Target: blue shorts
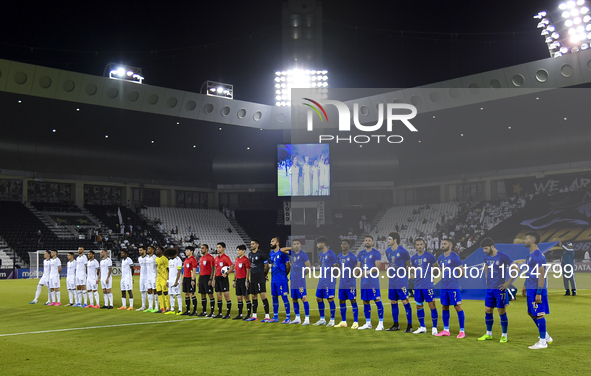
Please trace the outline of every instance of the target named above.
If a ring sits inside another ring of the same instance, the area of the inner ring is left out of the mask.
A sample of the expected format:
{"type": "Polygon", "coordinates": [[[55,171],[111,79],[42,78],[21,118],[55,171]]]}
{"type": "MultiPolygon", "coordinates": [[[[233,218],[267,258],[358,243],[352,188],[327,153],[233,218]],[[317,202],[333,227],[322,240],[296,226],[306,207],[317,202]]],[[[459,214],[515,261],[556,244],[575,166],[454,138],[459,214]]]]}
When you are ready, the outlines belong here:
{"type": "Polygon", "coordinates": [[[408,299],[408,292],[407,290],[405,287],[398,289],[389,289],[388,295],[388,299],[392,301],[396,301],[400,300],[402,301],[408,299]]]}
{"type": "Polygon", "coordinates": [[[535,317],[543,313],[548,315],[550,312],[548,303],[547,290],[545,289],[542,291],[541,298],[542,303],[538,304],[535,301],[536,289],[527,289],[527,299],[528,313],[535,317]]]}
{"type": "Polygon", "coordinates": [[[340,300],[354,300],[356,299],[356,295],[357,289],[354,287],[350,288],[341,288],[339,289],[338,298],[340,300]]]}
{"type": "Polygon", "coordinates": [[[277,296],[288,295],[289,293],[288,281],[278,282],[273,282],[272,280],[271,285],[271,295],[273,296],[277,296]]]}
{"type": "Polygon", "coordinates": [[[509,305],[509,295],[507,291],[502,291],[498,289],[487,289],[486,293],[485,302],[485,307],[494,308],[504,308],[509,305]]]}
{"type": "Polygon", "coordinates": [[[423,302],[427,302],[428,303],[433,301],[434,299],[434,293],[433,289],[415,289],[415,302],[420,305],[424,304],[423,303],[423,302]]]}
{"type": "Polygon", "coordinates": [[[454,306],[462,303],[461,294],[461,293],[460,289],[441,289],[440,300],[441,305],[444,306],[454,306]]]}
{"type": "Polygon", "coordinates": [[[291,292],[291,298],[295,300],[298,299],[300,300],[307,296],[307,292],[306,288],[302,288],[304,287],[297,289],[292,289],[291,292]]]}
{"type": "Polygon", "coordinates": [[[366,289],[362,288],[361,291],[361,299],[364,301],[369,301],[376,300],[381,297],[380,289],[366,289]]]}
{"type": "Polygon", "coordinates": [[[316,291],[316,297],[322,299],[330,299],[335,297],[335,290],[334,288],[330,289],[332,288],[319,287],[316,291]]]}

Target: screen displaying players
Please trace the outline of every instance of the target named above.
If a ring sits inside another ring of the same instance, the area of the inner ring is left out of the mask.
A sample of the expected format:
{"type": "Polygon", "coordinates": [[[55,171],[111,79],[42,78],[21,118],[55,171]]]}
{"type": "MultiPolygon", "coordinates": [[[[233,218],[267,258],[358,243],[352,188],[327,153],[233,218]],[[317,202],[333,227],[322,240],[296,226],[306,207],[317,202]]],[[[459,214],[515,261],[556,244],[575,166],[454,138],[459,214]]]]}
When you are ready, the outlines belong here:
{"type": "Polygon", "coordinates": [[[330,169],[329,144],[280,144],[278,147],[277,170],[278,182],[278,196],[328,196],[330,193],[330,169]]]}

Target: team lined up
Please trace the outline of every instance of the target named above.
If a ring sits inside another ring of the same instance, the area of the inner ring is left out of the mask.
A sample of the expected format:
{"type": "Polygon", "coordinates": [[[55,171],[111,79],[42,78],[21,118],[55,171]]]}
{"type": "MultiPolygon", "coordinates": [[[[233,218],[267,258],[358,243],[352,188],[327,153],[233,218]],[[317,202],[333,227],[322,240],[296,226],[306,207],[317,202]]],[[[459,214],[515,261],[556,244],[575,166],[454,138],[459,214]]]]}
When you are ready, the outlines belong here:
{"type": "MultiPolygon", "coordinates": [[[[269,255],[260,249],[260,242],[256,239],[251,242],[251,251],[247,258],[245,244],[237,247],[238,256],[233,263],[225,253],[225,243],[217,243],[217,254],[215,258],[210,254],[208,245],[201,245],[202,257],[197,261],[191,247],[185,250],[186,260],[181,261],[176,250],[157,247],[140,248],[140,291],[143,305],[136,311],[230,319],[232,305],[229,292],[229,274],[235,271],[233,283],[238,301],[238,314],[233,320],[258,321],[258,296],[260,295],[265,313],[264,323],[279,322],[279,296],[283,302],[287,318],[281,323],[310,325],[310,306],[308,301],[306,279],[310,277],[310,261],[299,240],[294,239],[291,247],[279,247],[279,238],[272,238],[269,255]],[[271,319],[266,287],[270,269],[273,315],[271,319]],[[197,313],[196,286],[201,297],[201,313],[197,313]],[[182,311],[180,273],[186,309],[182,311]],[[216,293],[218,314],[215,314],[214,288],[216,293]],[[300,312],[300,299],[304,308],[303,321],[300,312]],[[293,316],[289,300],[290,294],[293,302],[293,316]],[[222,314],[224,299],[226,303],[226,314],[222,314]],[[178,313],[175,309],[175,298],[178,302],[178,313]],[[243,316],[244,302],[248,311],[243,316]],[[199,281],[195,280],[199,266],[199,281]],[[209,297],[209,315],[206,309],[209,297]]],[[[394,231],[389,234],[386,254],[390,268],[388,294],[394,323],[387,331],[400,331],[398,301],[402,302],[406,316],[407,326],[404,332],[417,334],[426,333],[424,303],[429,305],[432,323],[432,336],[449,336],[450,306],[454,307],[457,313],[460,331],[456,338],[465,338],[464,325],[465,321],[459,280],[462,276],[461,259],[452,251],[453,239],[443,238],[441,245],[443,253],[438,259],[425,250],[425,242],[420,238],[415,241],[416,254],[412,256],[400,244],[400,235],[394,231]],[[431,272],[432,268],[458,269],[460,273],[443,273],[440,300],[442,307],[443,332],[437,329],[439,315],[434,300],[434,288],[431,272]],[[413,332],[412,311],[408,295],[408,278],[415,280],[415,302],[419,328],[413,332]]],[[[369,236],[364,239],[365,249],[354,255],[350,250],[350,240],[344,239],[341,243],[341,253],[337,256],[328,247],[328,240],[323,237],[316,239],[322,273],[318,281],[316,297],[320,318],[314,325],[325,325],[329,327],[347,327],[347,300],[350,304],[353,315],[352,329],[372,329],[371,314],[373,300],[377,308],[379,322],[375,330],[384,330],[384,312],[378,276],[368,272],[373,268],[381,269],[381,254],[373,246],[373,238],[369,236]],[[360,294],[364,309],[365,325],[359,326],[359,311],[357,303],[357,283],[354,273],[349,272],[354,268],[361,268],[360,294]],[[336,307],[336,279],[332,278],[331,268],[341,268],[338,294],[341,322],[335,325],[336,307]],[[325,301],[329,304],[330,319],[326,320],[325,301]]],[[[70,305],[77,307],[99,308],[97,286],[100,279],[104,299],[103,309],[113,309],[112,280],[112,263],[105,250],[101,251],[100,265],[94,257],[94,252],[90,251],[87,259],[81,247],[75,260],[72,252],[68,256],[67,286],[70,293],[70,305]]],[[[493,308],[498,308],[502,329],[501,343],[507,342],[508,319],[505,308],[509,305],[508,288],[515,279],[504,280],[504,268],[516,266],[509,256],[497,250],[492,239],[487,238],[482,241],[487,287],[485,303],[485,321],[488,332],[478,340],[492,340],[493,308]]],[[[540,339],[531,349],[545,348],[553,340],[546,332],[545,315],[549,313],[546,286],[543,269],[546,259],[537,247],[540,237],[536,232],[526,233],[525,246],[531,251],[526,260],[529,270],[522,292],[528,302],[528,312],[539,329],[540,339]]],[[[48,270],[39,283],[36,296],[32,303],[36,303],[43,284],[51,290],[47,305],[60,305],[59,280],[61,265],[56,251],[45,254],[44,267],[48,270]]],[[[133,310],[133,261],[122,251],[121,279],[122,305],[118,310],[133,310]]]]}

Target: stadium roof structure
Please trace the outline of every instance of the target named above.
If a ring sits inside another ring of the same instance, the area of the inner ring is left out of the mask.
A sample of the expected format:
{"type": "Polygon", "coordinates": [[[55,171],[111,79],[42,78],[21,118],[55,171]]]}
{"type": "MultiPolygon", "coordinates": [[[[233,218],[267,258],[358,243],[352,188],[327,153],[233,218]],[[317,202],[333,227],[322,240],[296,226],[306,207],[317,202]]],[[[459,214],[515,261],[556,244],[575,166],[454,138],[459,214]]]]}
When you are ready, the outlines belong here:
{"type": "MultiPolygon", "coordinates": [[[[292,137],[317,142],[317,134],[291,122],[291,108],[227,99],[4,60],[0,60],[0,103],[2,107],[2,134],[0,141],[0,173],[4,175],[23,173],[40,177],[85,177],[92,180],[177,184],[193,186],[214,187],[219,184],[275,183],[276,144],[291,142],[292,137]]],[[[419,87],[391,91],[383,90],[382,94],[350,99],[370,109],[361,122],[370,123],[377,121],[376,103],[410,102],[419,109],[416,121],[419,132],[405,135],[405,142],[396,146],[383,144],[361,148],[357,145],[331,144],[332,181],[411,181],[427,176],[461,176],[499,170],[519,172],[537,166],[555,165],[565,167],[587,162],[586,152],[591,135],[587,120],[588,96],[585,89],[591,82],[591,49],[555,58],[550,58],[419,87]]]]}

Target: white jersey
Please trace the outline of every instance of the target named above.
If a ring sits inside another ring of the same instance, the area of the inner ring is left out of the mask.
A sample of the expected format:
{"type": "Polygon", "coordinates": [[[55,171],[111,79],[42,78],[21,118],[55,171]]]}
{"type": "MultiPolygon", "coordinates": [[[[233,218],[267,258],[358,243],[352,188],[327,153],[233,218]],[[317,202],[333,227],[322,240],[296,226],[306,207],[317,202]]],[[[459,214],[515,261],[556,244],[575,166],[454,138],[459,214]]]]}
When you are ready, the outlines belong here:
{"type": "Polygon", "coordinates": [[[146,266],[147,268],[147,274],[148,280],[153,281],[151,280],[155,281],[157,275],[156,256],[154,255],[151,256],[147,256],[146,266]]]}
{"type": "Polygon", "coordinates": [[[140,280],[145,280],[148,278],[147,275],[147,269],[148,255],[141,257],[138,258],[138,262],[140,265],[140,280]]]}
{"type": "Polygon", "coordinates": [[[55,257],[57,258],[54,258],[50,259],[49,264],[49,277],[50,279],[59,278],[59,272],[58,268],[61,266],[61,262],[59,258],[55,257]]]}
{"type": "Polygon", "coordinates": [[[130,267],[134,264],[131,258],[127,257],[127,258],[122,260],[121,265],[121,280],[125,279],[130,280],[132,277],[131,271],[130,267]]]}
{"type": "Polygon", "coordinates": [[[67,279],[75,279],[76,273],[76,262],[73,260],[67,262],[67,279]]]}
{"type": "Polygon", "coordinates": [[[94,260],[88,262],[87,267],[88,275],[87,279],[92,282],[96,284],[97,276],[97,270],[100,266],[99,262],[95,259],[92,259],[94,260]]]}
{"type": "Polygon", "coordinates": [[[42,279],[48,280],[50,275],[51,269],[51,259],[47,260],[44,259],[43,264],[43,272],[42,279]]]}
{"type": "Polygon", "coordinates": [[[109,269],[112,267],[112,263],[111,259],[108,257],[100,261],[100,266],[101,280],[104,281],[106,280],[109,273],[109,269]]]}
{"type": "Polygon", "coordinates": [[[76,277],[79,279],[86,279],[86,270],[85,266],[87,265],[88,261],[86,255],[81,255],[83,256],[78,256],[76,259],[76,277]]]}
{"type": "MultiPolygon", "coordinates": [[[[169,271],[168,275],[169,277],[168,279],[169,287],[172,287],[175,283],[177,279],[177,273],[180,273],[181,268],[183,264],[183,263],[179,257],[178,256],[173,259],[169,261],[169,271]]],[[[179,285],[182,281],[182,277],[179,277],[179,285]]]]}

